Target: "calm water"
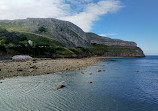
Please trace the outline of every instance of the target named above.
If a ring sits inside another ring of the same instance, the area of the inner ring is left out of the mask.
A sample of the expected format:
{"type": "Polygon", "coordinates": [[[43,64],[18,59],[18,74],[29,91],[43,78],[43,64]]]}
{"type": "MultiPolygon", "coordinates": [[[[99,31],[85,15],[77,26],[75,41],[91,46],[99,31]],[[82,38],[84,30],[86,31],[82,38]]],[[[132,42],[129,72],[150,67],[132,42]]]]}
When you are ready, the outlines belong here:
{"type": "Polygon", "coordinates": [[[109,60],[100,62],[89,67],[85,69],[62,73],[46,75],[39,76],[33,77],[21,77],[2,80],[0,81],[4,82],[0,84],[0,111],[158,111],[158,56],[149,56],[145,58],[121,59],[113,59],[114,61],[109,60]],[[65,84],[66,88],[55,90],[57,84],[61,84],[59,83],[65,84]],[[97,72],[97,69],[101,69],[103,72],[97,72]],[[89,81],[93,81],[92,85],[88,83],[89,81]],[[137,69],[140,72],[136,72],[137,69]],[[92,73],[92,75],[89,74],[92,73]]]}

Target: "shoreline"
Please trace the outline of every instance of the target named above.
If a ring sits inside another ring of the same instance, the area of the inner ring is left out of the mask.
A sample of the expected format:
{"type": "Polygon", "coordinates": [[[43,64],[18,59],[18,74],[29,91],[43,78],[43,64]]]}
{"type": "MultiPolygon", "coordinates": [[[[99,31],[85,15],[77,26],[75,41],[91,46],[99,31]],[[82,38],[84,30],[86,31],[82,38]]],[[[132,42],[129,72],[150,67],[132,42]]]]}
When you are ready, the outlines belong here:
{"type": "Polygon", "coordinates": [[[72,59],[65,59],[67,58],[60,59],[46,59],[40,58],[42,59],[36,59],[25,61],[0,61],[0,79],[15,77],[20,76],[31,76],[42,75],[54,73],[59,72],[68,71],[78,69],[89,66],[102,60],[104,59],[102,58],[96,57],[92,57],[90,58],[72,59]]]}
{"type": "Polygon", "coordinates": [[[108,59],[115,59],[119,58],[117,59],[122,58],[143,58],[147,56],[142,57],[140,56],[141,57],[135,56],[132,57],[99,57],[97,58],[108,59]]]}
{"type": "Polygon", "coordinates": [[[89,58],[60,58],[56,59],[42,58],[37,58],[39,59],[34,58],[33,60],[23,61],[11,61],[13,60],[0,61],[0,79],[15,77],[20,76],[31,76],[42,75],[54,73],[58,72],[62,72],[66,71],[75,70],[77,69],[80,70],[80,68],[86,67],[103,60],[103,59],[114,58],[114,59],[119,58],[138,58],[136,57],[91,57],[89,58]]]}

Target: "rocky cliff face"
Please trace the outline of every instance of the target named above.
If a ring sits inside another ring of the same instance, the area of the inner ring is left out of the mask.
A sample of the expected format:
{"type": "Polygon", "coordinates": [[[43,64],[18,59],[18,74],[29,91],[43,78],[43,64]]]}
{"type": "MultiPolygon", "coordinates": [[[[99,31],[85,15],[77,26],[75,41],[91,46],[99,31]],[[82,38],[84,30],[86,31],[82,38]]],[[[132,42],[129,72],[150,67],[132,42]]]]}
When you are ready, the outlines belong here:
{"type": "Polygon", "coordinates": [[[70,48],[77,47],[82,47],[87,48],[91,46],[91,44],[103,44],[108,46],[112,46],[125,47],[134,48],[132,49],[136,51],[130,52],[123,53],[117,52],[109,52],[105,53],[106,56],[110,55],[117,56],[144,56],[143,51],[139,48],[138,48],[136,43],[135,42],[125,41],[117,39],[112,39],[107,37],[103,37],[93,33],[86,33],[81,29],[77,26],[72,23],[65,21],[55,19],[51,18],[27,18],[29,19],[15,20],[6,20],[0,21],[0,27],[6,28],[6,29],[10,31],[23,32],[32,33],[43,36],[49,37],[54,39],[61,43],[62,45],[70,48]],[[40,27],[44,27],[46,30],[46,32],[44,32],[40,33],[39,30],[40,27]]]}
{"type": "Polygon", "coordinates": [[[119,51],[121,52],[117,51],[119,52],[115,51],[117,52],[108,52],[104,53],[103,57],[104,56],[109,57],[145,57],[145,56],[142,50],[138,47],[128,47],[129,50],[124,52],[119,51]]]}
{"type": "Polygon", "coordinates": [[[117,39],[112,39],[107,37],[103,37],[93,33],[86,33],[88,40],[90,43],[102,44],[110,46],[118,46],[133,47],[137,47],[137,44],[135,42],[125,41],[117,39]]]}
{"type": "Polygon", "coordinates": [[[42,35],[54,38],[55,39],[62,43],[64,46],[71,47],[88,47],[87,39],[86,34],[84,31],[72,23],[65,21],[63,21],[51,18],[30,18],[21,20],[5,21],[0,21],[0,25],[6,27],[7,27],[7,29],[15,31],[25,31],[33,33],[39,34],[38,29],[38,28],[42,26],[43,27],[47,29],[47,32],[45,33],[39,33],[42,35]]]}
{"type": "Polygon", "coordinates": [[[19,30],[24,31],[26,31],[34,33],[39,34],[38,29],[40,26],[44,27],[48,29],[48,32],[42,34],[51,37],[57,40],[63,44],[64,45],[71,47],[77,46],[78,47],[88,47],[88,44],[92,43],[103,44],[110,46],[112,45],[123,46],[136,47],[137,45],[137,44],[133,42],[125,41],[117,39],[112,39],[107,37],[103,37],[93,33],[86,33],[81,29],[72,23],[70,22],[59,20],[51,18],[30,18],[21,20],[5,21],[0,21],[0,25],[2,25],[8,28],[8,26],[10,30],[19,31],[19,30]]]}

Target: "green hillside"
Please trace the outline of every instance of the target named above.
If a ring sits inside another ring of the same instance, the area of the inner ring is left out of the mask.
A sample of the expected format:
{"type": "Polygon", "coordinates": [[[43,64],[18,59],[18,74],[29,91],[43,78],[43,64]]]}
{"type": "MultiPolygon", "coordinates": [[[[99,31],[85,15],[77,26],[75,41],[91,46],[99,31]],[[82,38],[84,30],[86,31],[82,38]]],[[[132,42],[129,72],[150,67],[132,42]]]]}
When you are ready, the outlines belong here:
{"type": "Polygon", "coordinates": [[[10,32],[3,28],[0,28],[0,50],[4,55],[6,54],[11,55],[24,54],[28,54],[35,57],[55,57],[59,56],[59,57],[63,55],[63,56],[67,56],[68,55],[73,56],[73,52],[59,43],[59,42],[51,38],[35,34],[31,33],[21,32],[10,32]],[[34,41],[33,42],[33,46],[29,45],[28,40],[34,41]]]}
{"type": "Polygon", "coordinates": [[[28,18],[30,19],[16,20],[6,20],[0,21],[0,58],[5,57],[16,55],[30,55],[34,57],[48,57],[52,58],[65,57],[79,57],[99,56],[130,57],[140,57],[144,56],[144,55],[143,51],[139,48],[135,42],[119,40],[120,39],[113,39],[106,37],[102,37],[96,34],[92,33],[86,33],[81,29],[75,25],[69,22],[50,18],[43,19],[41,18],[28,18]]]}

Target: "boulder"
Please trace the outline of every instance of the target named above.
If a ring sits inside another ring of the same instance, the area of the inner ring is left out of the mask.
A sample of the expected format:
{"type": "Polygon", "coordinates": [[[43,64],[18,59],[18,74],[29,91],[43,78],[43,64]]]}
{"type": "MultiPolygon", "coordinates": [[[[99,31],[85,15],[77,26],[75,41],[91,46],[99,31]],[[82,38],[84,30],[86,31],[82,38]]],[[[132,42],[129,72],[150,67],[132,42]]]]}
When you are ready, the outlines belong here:
{"type": "Polygon", "coordinates": [[[67,87],[65,85],[61,84],[59,84],[56,88],[57,90],[62,88],[67,87]]]}
{"type": "Polygon", "coordinates": [[[19,68],[16,70],[19,72],[23,71],[23,69],[19,68]]]}
{"type": "Polygon", "coordinates": [[[38,67],[34,65],[34,66],[29,67],[33,69],[38,69],[38,67]]]}
{"type": "Polygon", "coordinates": [[[100,68],[99,70],[98,68],[98,72],[101,72],[100,68]]]}
{"type": "Polygon", "coordinates": [[[28,55],[16,55],[12,57],[12,60],[17,61],[21,61],[32,60],[32,57],[28,55]]]}

